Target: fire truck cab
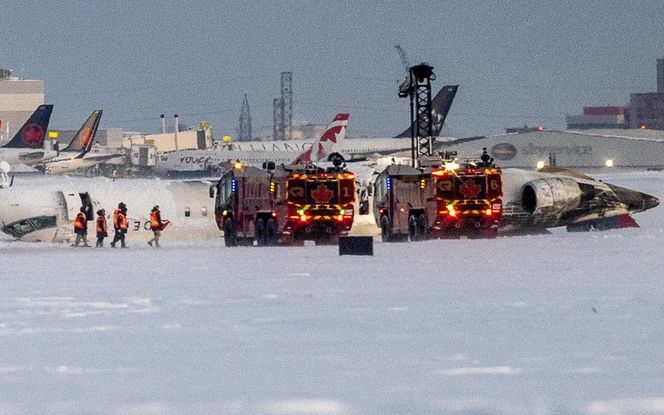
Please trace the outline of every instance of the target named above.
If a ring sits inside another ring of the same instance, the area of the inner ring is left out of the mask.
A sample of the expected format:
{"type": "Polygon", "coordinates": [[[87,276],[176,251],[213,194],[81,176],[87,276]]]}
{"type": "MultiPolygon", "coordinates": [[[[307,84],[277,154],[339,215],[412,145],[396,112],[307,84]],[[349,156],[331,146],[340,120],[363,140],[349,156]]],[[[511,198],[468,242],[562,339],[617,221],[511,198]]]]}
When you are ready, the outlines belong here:
{"type": "Polygon", "coordinates": [[[405,165],[395,165],[389,166],[378,175],[374,183],[374,216],[377,224],[381,230],[382,240],[386,242],[395,241],[416,240],[424,238],[427,232],[427,226],[435,214],[433,201],[434,193],[430,183],[430,175],[431,169],[421,170],[405,165]]]}
{"type": "Polygon", "coordinates": [[[480,159],[459,160],[455,158],[449,158],[449,154],[439,157],[420,161],[420,169],[402,165],[391,165],[378,175],[374,185],[374,213],[376,224],[380,227],[383,241],[418,240],[429,238],[457,238],[462,236],[492,238],[496,236],[500,219],[502,215],[502,183],[501,172],[485,150],[480,159]]]}
{"type": "Polygon", "coordinates": [[[431,237],[459,237],[463,235],[474,237],[494,238],[497,234],[499,221],[502,215],[502,179],[500,170],[487,156],[485,160],[456,160],[448,162],[431,172],[432,186],[435,190],[435,218],[429,229],[431,237]]]}
{"type": "Polygon", "coordinates": [[[349,232],[353,222],[355,195],[355,175],[341,168],[322,169],[312,165],[281,166],[267,170],[248,166],[236,165],[233,169],[222,176],[218,183],[211,188],[210,195],[215,198],[215,216],[218,227],[224,232],[224,239],[227,246],[250,245],[255,241],[257,245],[291,244],[300,245],[306,240],[313,240],[317,243],[336,243],[339,236],[349,232]]]}

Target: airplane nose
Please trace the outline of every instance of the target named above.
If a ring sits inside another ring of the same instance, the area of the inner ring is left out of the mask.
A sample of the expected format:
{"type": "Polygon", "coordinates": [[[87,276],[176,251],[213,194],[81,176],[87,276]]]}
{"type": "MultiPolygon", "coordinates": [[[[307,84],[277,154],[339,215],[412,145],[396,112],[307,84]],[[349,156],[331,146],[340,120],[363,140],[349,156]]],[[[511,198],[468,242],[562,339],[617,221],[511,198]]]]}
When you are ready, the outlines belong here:
{"type": "Polygon", "coordinates": [[[648,194],[614,185],[609,185],[615,193],[620,202],[626,205],[630,212],[639,212],[654,208],[659,205],[659,199],[656,197],[648,194]]]}
{"type": "Polygon", "coordinates": [[[653,208],[659,205],[659,199],[656,197],[643,193],[642,194],[644,198],[644,206],[643,210],[645,210],[653,208]]]}

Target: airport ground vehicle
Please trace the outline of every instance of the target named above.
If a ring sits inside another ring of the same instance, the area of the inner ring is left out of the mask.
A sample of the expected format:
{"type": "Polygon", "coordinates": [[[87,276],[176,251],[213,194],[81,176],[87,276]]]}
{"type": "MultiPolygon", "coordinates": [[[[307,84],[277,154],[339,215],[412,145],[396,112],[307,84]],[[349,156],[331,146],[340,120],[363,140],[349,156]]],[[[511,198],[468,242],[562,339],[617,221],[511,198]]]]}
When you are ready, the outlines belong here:
{"type": "Polygon", "coordinates": [[[211,188],[210,194],[213,198],[216,188],[215,217],[219,229],[223,230],[226,246],[249,245],[255,241],[257,245],[301,245],[306,240],[313,240],[317,243],[336,243],[340,235],[347,234],[353,224],[355,193],[355,177],[353,173],[338,167],[323,169],[310,164],[306,165],[282,166],[271,169],[263,169],[247,166],[238,165],[221,177],[218,183],[211,188]]]}
{"type": "Polygon", "coordinates": [[[417,240],[428,238],[451,238],[463,236],[492,238],[496,236],[502,211],[502,182],[500,169],[495,166],[487,155],[480,160],[427,160],[427,164],[418,169],[409,166],[397,165],[388,166],[377,178],[374,185],[374,214],[384,241],[417,240]]]}

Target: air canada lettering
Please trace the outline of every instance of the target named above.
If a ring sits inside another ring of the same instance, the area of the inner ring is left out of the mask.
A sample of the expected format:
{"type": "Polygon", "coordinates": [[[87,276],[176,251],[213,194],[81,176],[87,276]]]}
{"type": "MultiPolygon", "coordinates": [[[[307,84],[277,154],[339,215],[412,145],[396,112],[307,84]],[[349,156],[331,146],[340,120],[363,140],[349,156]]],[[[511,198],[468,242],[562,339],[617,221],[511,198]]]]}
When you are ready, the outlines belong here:
{"type": "Polygon", "coordinates": [[[575,145],[563,146],[565,145],[558,146],[534,145],[530,143],[521,150],[526,155],[535,155],[544,156],[552,153],[570,155],[590,155],[594,152],[592,146],[588,145],[575,145]]]}
{"type": "Polygon", "coordinates": [[[180,158],[180,162],[184,164],[209,165],[212,161],[214,159],[210,156],[205,157],[205,156],[198,157],[186,156],[187,157],[182,157],[180,158]]]}

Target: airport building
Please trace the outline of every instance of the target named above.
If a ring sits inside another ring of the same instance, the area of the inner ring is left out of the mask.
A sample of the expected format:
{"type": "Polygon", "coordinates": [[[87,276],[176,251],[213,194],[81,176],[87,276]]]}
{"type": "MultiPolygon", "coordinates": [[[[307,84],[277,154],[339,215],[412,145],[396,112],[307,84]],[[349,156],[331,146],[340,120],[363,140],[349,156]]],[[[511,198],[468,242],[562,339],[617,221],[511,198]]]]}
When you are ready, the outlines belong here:
{"type": "Polygon", "coordinates": [[[657,92],[631,93],[629,106],[584,107],[583,115],[566,115],[567,128],[576,130],[599,129],[651,129],[664,130],[664,59],[657,59],[657,92]]]}
{"type": "Polygon", "coordinates": [[[629,119],[629,107],[625,106],[604,106],[602,107],[583,107],[583,115],[566,115],[567,129],[625,129],[630,128],[629,119]]]}
{"type": "Polygon", "coordinates": [[[484,146],[498,163],[501,167],[512,167],[533,168],[546,165],[555,165],[559,167],[582,168],[620,167],[635,168],[664,168],[664,130],[632,129],[623,130],[607,129],[605,130],[549,131],[530,132],[519,134],[504,134],[492,136],[440,141],[436,141],[436,151],[457,151],[460,157],[479,157],[484,146]]]}
{"type": "Polygon", "coordinates": [[[635,93],[631,94],[630,105],[630,128],[640,128],[664,130],[664,92],[651,92],[649,93],[635,93]]]}
{"type": "Polygon", "coordinates": [[[39,105],[44,104],[44,82],[41,80],[32,80],[20,79],[14,76],[10,70],[4,69],[0,69],[0,141],[3,141],[13,136],[39,105]]]}

